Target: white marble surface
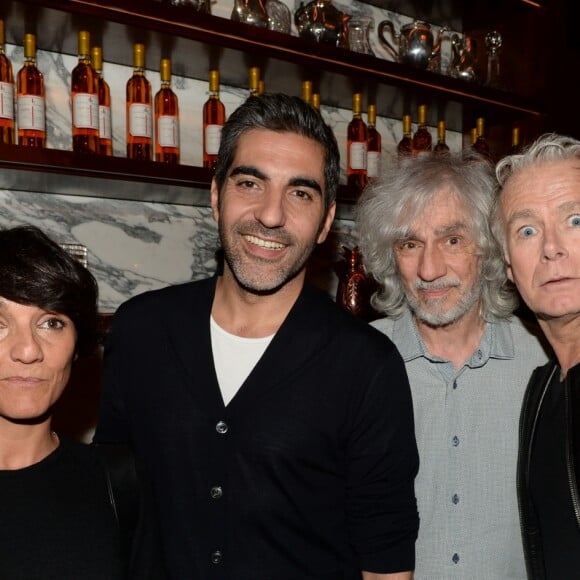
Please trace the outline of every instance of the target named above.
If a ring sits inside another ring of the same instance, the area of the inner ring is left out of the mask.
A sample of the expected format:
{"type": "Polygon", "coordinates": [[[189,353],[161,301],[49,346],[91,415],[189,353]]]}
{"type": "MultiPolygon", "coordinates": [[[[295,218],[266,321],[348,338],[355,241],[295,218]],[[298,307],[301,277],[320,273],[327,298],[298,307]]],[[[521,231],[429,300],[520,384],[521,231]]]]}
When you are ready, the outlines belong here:
{"type": "MultiPolygon", "coordinates": [[[[114,311],[122,301],[143,291],[209,275],[215,270],[214,253],[217,247],[217,231],[208,208],[111,200],[94,197],[80,197],[0,190],[0,228],[29,222],[39,226],[61,243],[81,243],[88,248],[89,266],[99,281],[101,311],[114,311]]],[[[65,150],[72,149],[71,129],[70,76],[77,57],[38,51],[38,68],[44,73],[47,99],[47,147],[65,150]]],[[[174,76],[173,87],[179,99],[181,120],[180,131],[182,164],[201,165],[202,154],[201,135],[201,109],[207,97],[207,82],[174,76]]],[[[105,46],[103,73],[111,88],[114,156],[125,156],[125,85],[132,73],[131,68],[107,63],[105,46]]],[[[377,128],[382,135],[383,169],[387,171],[394,158],[397,143],[402,136],[400,119],[377,118],[377,128]]],[[[331,262],[342,244],[352,246],[356,241],[352,222],[337,219],[329,241],[319,254],[331,262]]],[[[335,132],[341,151],[343,182],[347,127],[352,115],[351,111],[323,106],[322,113],[335,132]]],[[[398,25],[410,20],[352,0],[335,4],[348,13],[370,14],[378,21],[390,16],[398,25]]],[[[229,113],[246,98],[246,91],[240,88],[221,86],[221,97],[229,113]]],[[[8,44],[7,52],[16,73],[23,64],[22,46],[8,44]]],[[[212,5],[213,14],[229,18],[234,2],[220,1],[212,5]]],[[[154,94],[159,88],[160,84],[156,63],[147,63],[147,74],[154,94]]],[[[453,151],[462,147],[462,134],[448,132],[448,143],[453,151]]],[[[331,293],[335,292],[336,276],[327,271],[322,284],[331,293]]],[[[372,45],[377,55],[385,57],[375,37],[371,36],[372,45]]],[[[435,141],[436,130],[430,127],[435,141]]]]}

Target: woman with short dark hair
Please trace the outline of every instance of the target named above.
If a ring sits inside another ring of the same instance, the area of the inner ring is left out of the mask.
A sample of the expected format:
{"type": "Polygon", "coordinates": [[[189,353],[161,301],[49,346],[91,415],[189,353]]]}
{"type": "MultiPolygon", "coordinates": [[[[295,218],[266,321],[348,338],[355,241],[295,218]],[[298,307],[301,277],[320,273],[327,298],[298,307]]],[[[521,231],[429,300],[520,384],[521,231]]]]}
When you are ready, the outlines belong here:
{"type": "Polygon", "coordinates": [[[164,578],[156,523],[149,488],[128,450],[117,447],[94,447],[63,438],[51,429],[52,410],[66,387],[74,360],[79,356],[94,351],[97,315],[97,283],[89,271],[37,228],[22,226],[0,232],[0,578],[34,580],[45,578],[90,580],[151,579],[164,578]],[[115,458],[116,466],[131,475],[121,480],[111,462],[115,458]],[[122,484],[125,495],[120,494],[122,484]]]}

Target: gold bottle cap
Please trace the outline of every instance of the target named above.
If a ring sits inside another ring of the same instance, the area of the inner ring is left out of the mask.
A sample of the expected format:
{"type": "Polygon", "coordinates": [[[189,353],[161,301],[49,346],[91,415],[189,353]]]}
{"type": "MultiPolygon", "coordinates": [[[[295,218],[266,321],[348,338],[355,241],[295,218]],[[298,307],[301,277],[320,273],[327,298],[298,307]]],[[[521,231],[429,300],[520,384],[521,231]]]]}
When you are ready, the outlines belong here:
{"type": "Polygon", "coordinates": [[[78,32],[78,55],[84,55],[88,56],[90,53],[90,34],[87,30],[82,30],[78,32]]]}
{"type": "Polygon", "coordinates": [[[25,58],[35,58],[36,52],[36,40],[35,35],[31,33],[24,34],[23,44],[24,48],[24,54],[25,58]]]}
{"type": "Polygon", "coordinates": [[[133,49],[133,60],[135,68],[144,68],[145,64],[145,49],[144,44],[140,43],[135,43],[133,49]]]}
{"type": "Polygon", "coordinates": [[[312,94],[311,103],[312,107],[319,111],[320,109],[320,94],[318,93],[314,93],[312,94]]]}
{"type": "Polygon", "coordinates": [[[519,147],[520,143],[520,130],[519,126],[514,126],[512,129],[512,147],[519,147]]]}
{"type": "Polygon", "coordinates": [[[412,129],[412,119],[411,115],[407,114],[403,116],[403,121],[402,119],[403,125],[403,134],[407,134],[411,133],[412,129]]]}
{"type": "Polygon", "coordinates": [[[475,127],[471,129],[470,134],[471,143],[473,146],[477,140],[478,135],[478,131],[476,127],[475,127]]]}
{"type": "Polygon", "coordinates": [[[484,118],[479,116],[476,120],[476,124],[477,136],[482,136],[484,135],[485,125],[484,118]]]}
{"type": "Polygon", "coordinates": [[[5,43],[5,27],[4,20],[2,19],[0,19],[0,45],[4,45],[5,43]]]}
{"type": "Polygon", "coordinates": [[[362,111],[362,93],[353,93],[352,107],[353,113],[356,114],[360,114],[362,111]]]}
{"type": "Polygon", "coordinates": [[[97,71],[102,71],[102,51],[101,47],[95,46],[91,50],[91,57],[93,68],[97,71]]]}
{"type": "Polygon", "coordinates": [[[249,70],[249,89],[252,94],[257,94],[259,85],[260,71],[259,67],[251,67],[249,70]]]}
{"type": "Polygon", "coordinates": [[[369,124],[375,125],[376,123],[376,105],[374,104],[369,104],[367,108],[367,120],[369,124]]]}
{"type": "Polygon", "coordinates": [[[427,105],[422,104],[424,105],[419,105],[418,110],[418,124],[421,125],[426,125],[427,121],[427,105]]]}
{"type": "Polygon", "coordinates": [[[210,92],[216,93],[219,92],[220,79],[219,72],[218,70],[210,70],[209,73],[209,88],[210,92]]]}
{"type": "Polygon", "coordinates": [[[445,138],[446,132],[446,122],[443,120],[439,120],[437,126],[437,135],[439,140],[443,140],[445,138]]]}
{"type": "Polygon", "coordinates": [[[169,83],[171,80],[171,63],[170,59],[162,59],[160,62],[160,78],[161,82],[165,83],[169,83]]]}
{"type": "Polygon", "coordinates": [[[302,98],[305,102],[310,104],[312,100],[312,81],[308,80],[306,80],[302,82],[302,98]]]}

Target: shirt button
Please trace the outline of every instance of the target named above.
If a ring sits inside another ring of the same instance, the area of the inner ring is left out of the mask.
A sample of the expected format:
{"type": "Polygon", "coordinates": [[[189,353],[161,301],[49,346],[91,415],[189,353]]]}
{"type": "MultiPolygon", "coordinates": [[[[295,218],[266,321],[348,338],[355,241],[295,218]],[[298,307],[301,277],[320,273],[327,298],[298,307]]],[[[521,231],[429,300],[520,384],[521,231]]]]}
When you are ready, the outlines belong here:
{"type": "Polygon", "coordinates": [[[219,421],[216,425],[216,429],[217,433],[222,434],[223,434],[227,433],[228,429],[228,425],[223,421],[219,421]]]}
{"type": "Polygon", "coordinates": [[[456,381],[454,381],[453,384],[453,389],[457,389],[457,385],[458,386],[456,381]]]}
{"type": "Polygon", "coordinates": [[[456,553],[454,553],[452,557],[452,560],[454,564],[456,564],[458,563],[460,559],[458,554],[456,553]]]}
{"type": "Polygon", "coordinates": [[[480,350],[478,350],[477,353],[479,359],[481,360],[483,356],[482,351],[480,350]]]}
{"type": "Polygon", "coordinates": [[[459,502],[459,498],[458,494],[454,494],[452,497],[452,500],[453,504],[457,505],[459,502]]]}
{"type": "Polygon", "coordinates": [[[218,564],[221,562],[222,558],[222,553],[220,550],[216,550],[211,553],[211,560],[212,564],[218,564]]]}
{"type": "Polygon", "coordinates": [[[210,491],[211,497],[213,499],[220,499],[223,495],[223,491],[221,486],[213,486],[210,491]]]}
{"type": "Polygon", "coordinates": [[[457,447],[459,445],[460,441],[458,437],[456,436],[455,435],[452,439],[452,442],[453,446],[457,447]]]}

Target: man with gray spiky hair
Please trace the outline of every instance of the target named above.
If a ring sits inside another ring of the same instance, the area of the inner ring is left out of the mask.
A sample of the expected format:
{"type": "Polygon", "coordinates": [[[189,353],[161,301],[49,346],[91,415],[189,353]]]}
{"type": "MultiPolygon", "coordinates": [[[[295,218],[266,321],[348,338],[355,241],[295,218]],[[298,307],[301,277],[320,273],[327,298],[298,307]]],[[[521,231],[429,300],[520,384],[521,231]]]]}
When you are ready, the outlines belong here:
{"type": "Polygon", "coordinates": [[[394,341],[404,359],[411,386],[420,466],[415,486],[420,518],[415,575],[416,580],[525,580],[526,574],[519,525],[515,474],[518,448],[518,421],[523,395],[531,368],[547,360],[541,344],[512,313],[517,302],[512,290],[508,286],[501,254],[488,226],[495,182],[491,165],[472,153],[413,158],[391,169],[364,192],[357,209],[357,225],[365,267],[382,286],[372,304],[387,317],[371,323],[394,341]]]}

